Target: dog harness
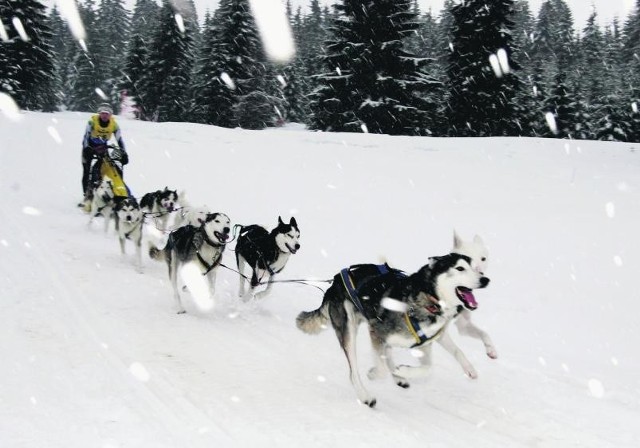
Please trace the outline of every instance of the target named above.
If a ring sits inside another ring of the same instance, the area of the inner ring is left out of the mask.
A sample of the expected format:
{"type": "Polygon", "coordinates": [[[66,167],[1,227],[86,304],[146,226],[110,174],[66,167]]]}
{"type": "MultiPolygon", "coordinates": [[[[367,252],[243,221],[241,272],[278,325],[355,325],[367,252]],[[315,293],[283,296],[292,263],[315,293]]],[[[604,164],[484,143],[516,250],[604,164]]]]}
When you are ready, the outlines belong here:
{"type": "MultiPolygon", "coordinates": [[[[345,268],[340,271],[341,280],[350,297],[351,301],[361,314],[368,320],[370,319],[359,297],[359,293],[362,286],[369,281],[373,279],[391,272],[399,278],[407,278],[406,274],[397,270],[390,271],[388,265],[385,264],[381,265],[374,265],[378,272],[372,276],[367,276],[359,281],[360,285],[355,286],[352,271],[353,266],[345,268]]],[[[444,326],[439,330],[433,336],[429,337],[423,331],[418,320],[405,311],[404,316],[405,325],[416,341],[410,348],[414,348],[423,344],[440,336],[446,326],[444,326]]]]}
{"type": "MultiPolygon", "coordinates": [[[[212,258],[212,263],[210,264],[202,257],[199,251],[196,246],[196,254],[198,259],[207,269],[202,275],[206,275],[218,265],[220,264],[222,257],[222,252],[221,245],[214,242],[210,240],[203,227],[201,227],[201,231],[203,238],[204,242],[211,246],[219,249],[219,252],[212,258]]],[[[195,242],[193,241],[195,247],[195,242]]]]}

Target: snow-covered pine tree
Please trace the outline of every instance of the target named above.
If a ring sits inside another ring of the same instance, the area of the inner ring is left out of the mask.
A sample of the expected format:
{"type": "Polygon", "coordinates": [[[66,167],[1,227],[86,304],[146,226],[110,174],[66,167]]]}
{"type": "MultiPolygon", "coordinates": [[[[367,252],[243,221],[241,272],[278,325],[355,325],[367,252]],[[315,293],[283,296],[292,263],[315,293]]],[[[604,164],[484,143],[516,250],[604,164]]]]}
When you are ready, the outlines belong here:
{"type": "Polygon", "coordinates": [[[636,62],[640,60],[640,0],[635,0],[635,4],[634,8],[629,15],[625,23],[623,32],[624,46],[624,51],[623,55],[625,60],[630,61],[635,60],[636,62]]]}
{"type": "Polygon", "coordinates": [[[580,84],[580,80],[576,79],[571,88],[573,100],[571,107],[574,112],[573,122],[574,126],[571,134],[574,139],[581,140],[590,140],[596,138],[593,130],[595,126],[592,120],[592,108],[587,103],[584,98],[580,84]]]}
{"type": "Polygon", "coordinates": [[[2,36],[8,35],[11,26],[10,21],[10,13],[9,4],[5,2],[0,2],[0,24],[3,28],[3,32],[0,36],[0,91],[14,97],[19,88],[16,78],[16,74],[18,70],[17,61],[9,57],[9,53],[8,49],[13,42],[2,36]]]}
{"type": "Polygon", "coordinates": [[[575,111],[573,107],[575,103],[572,99],[566,81],[566,73],[558,72],[555,79],[555,83],[546,101],[545,111],[553,114],[555,122],[555,131],[549,128],[542,136],[561,138],[574,138],[573,133],[575,126],[574,119],[576,115],[575,111]]]}
{"type": "Polygon", "coordinates": [[[313,109],[314,113],[312,127],[324,130],[381,133],[395,135],[427,135],[436,106],[421,96],[438,83],[421,70],[430,60],[416,57],[405,51],[403,45],[404,39],[418,27],[415,14],[411,12],[410,0],[371,0],[367,1],[343,0],[334,6],[339,14],[331,29],[332,37],[326,46],[325,73],[319,77],[320,87],[314,95],[313,109]]]}
{"type": "Polygon", "coordinates": [[[66,89],[68,93],[69,108],[73,110],[91,112],[95,111],[98,105],[105,100],[96,93],[96,89],[100,86],[99,81],[103,78],[100,74],[101,67],[100,67],[98,50],[99,46],[96,39],[96,33],[92,32],[95,27],[97,18],[96,13],[96,4],[95,0],[86,0],[85,4],[80,3],[78,4],[80,16],[87,34],[85,43],[87,52],[80,45],[76,45],[72,65],[73,70],[68,77],[68,85],[66,89]]]}
{"type": "MultiPolygon", "coordinates": [[[[200,123],[213,124],[219,124],[218,113],[220,109],[220,102],[225,100],[217,95],[219,91],[223,90],[224,84],[219,75],[219,62],[216,58],[217,54],[217,39],[218,29],[216,25],[219,21],[220,8],[213,15],[207,13],[203,25],[200,44],[196,56],[196,66],[192,88],[192,93],[194,101],[194,108],[192,116],[193,121],[200,123]]],[[[230,110],[231,100],[229,96],[228,101],[230,105],[225,110],[230,110]]]]}
{"type": "Polygon", "coordinates": [[[57,104],[65,107],[69,107],[66,89],[68,82],[68,78],[71,72],[73,57],[77,43],[72,35],[66,22],[61,16],[56,5],[54,5],[49,15],[49,23],[52,33],[52,39],[51,44],[54,57],[55,74],[53,81],[57,104]]]}
{"type": "Polygon", "coordinates": [[[155,0],[136,0],[135,5],[131,19],[131,33],[140,37],[147,45],[150,43],[157,28],[159,20],[159,13],[160,9],[155,0]]]}
{"type": "Polygon", "coordinates": [[[514,48],[518,48],[519,56],[519,61],[522,65],[523,73],[529,74],[532,73],[531,68],[531,61],[533,46],[533,35],[535,26],[535,22],[531,12],[528,0],[515,0],[514,4],[512,20],[514,24],[513,33],[513,44],[514,48]]]}
{"type": "Polygon", "coordinates": [[[322,72],[322,57],[324,53],[324,42],[326,38],[326,34],[324,18],[320,7],[319,0],[310,0],[310,12],[303,18],[301,33],[297,42],[298,52],[300,57],[304,62],[305,76],[312,76],[317,75],[322,72]]]}
{"type": "Polygon", "coordinates": [[[512,34],[513,24],[511,20],[513,12],[513,0],[499,0],[489,3],[483,0],[464,0],[453,8],[455,23],[453,31],[453,50],[449,58],[448,74],[449,86],[448,116],[453,135],[480,136],[520,135],[519,110],[515,98],[521,83],[515,72],[520,66],[513,60],[512,34]],[[491,59],[497,64],[497,60],[508,60],[508,68],[500,64],[500,69],[492,68],[491,59]],[[498,53],[506,53],[506,58],[498,58],[498,53]]]}
{"type": "Polygon", "coordinates": [[[538,137],[545,134],[549,129],[545,119],[545,103],[547,96],[548,87],[542,75],[542,68],[533,68],[533,73],[526,77],[517,93],[515,100],[521,111],[519,115],[518,122],[520,134],[524,136],[538,137]]]}
{"type": "MultiPolygon", "coordinates": [[[[531,58],[534,66],[545,66],[550,64],[554,67],[558,67],[559,71],[568,72],[574,61],[575,48],[574,41],[573,17],[570,9],[564,0],[546,0],[542,4],[536,21],[533,44],[531,50],[531,58]]],[[[553,82],[554,72],[548,75],[546,82],[553,82]]]]}
{"type": "Polygon", "coordinates": [[[141,76],[138,90],[144,100],[144,115],[145,119],[156,121],[185,121],[187,115],[191,109],[189,90],[191,78],[191,69],[193,61],[192,46],[192,34],[198,25],[188,19],[182,18],[181,26],[170,0],[164,0],[160,12],[159,23],[151,44],[147,61],[147,69],[141,76]]]}
{"type": "Polygon", "coordinates": [[[265,68],[265,60],[255,23],[247,0],[221,0],[215,15],[215,27],[206,32],[212,34],[207,38],[210,51],[205,50],[200,62],[211,69],[207,69],[209,83],[198,86],[198,108],[207,107],[206,121],[219,126],[233,127],[239,124],[234,114],[234,106],[246,95],[255,91],[263,91],[265,68]]]}
{"type": "Polygon", "coordinates": [[[629,135],[632,127],[630,114],[625,112],[628,102],[617,92],[612,92],[605,96],[601,103],[600,109],[597,112],[598,119],[595,138],[599,140],[624,142],[629,141],[629,135]]]}
{"type": "Polygon", "coordinates": [[[114,110],[118,112],[120,97],[118,87],[124,68],[123,64],[126,54],[127,42],[130,31],[130,14],[124,5],[124,0],[101,0],[94,29],[88,31],[95,34],[94,40],[95,44],[94,53],[99,61],[100,70],[97,74],[97,80],[109,103],[113,104],[114,110]]]}
{"type": "Polygon", "coordinates": [[[640,142],[640,0],[636,0],[634,8],[628,17],[623,30],[623,40],[624,44],[623,57],[626,62],[624,78],[627,82],[632,109],[630,141],[640,142]]]}
{"type": "Polygon", "coordinates": [[[594,9],[589,17],[585,26],[580,44],[581,63],[580,72],[587,102],[593,107],[600,109],[603,101],[608,92],[605,91],[604,60],[604,42],[602,33],[597,23],[597,13],[594,9]]]}
{"type": "Polygon", "coordinates": [[[147,57],[147,45],[144,39],[140,33],[133,32],[129,42],[123,68],[123,73],[118,85],[119,91],[125,91],[132,105],[137,111],[138,118],[143,119],[145,100],[142,93],[139,89],[141,79],[146,71],[148,66],[147,57]]]}
{"type": "Polygon", "coordinates": [[[7,68],[0,69],[0,82],[5,85],[13,98],[22,109],[37,110],[42,109],[53,110],[55,106],[55,72],[54,57],[51,45],[52,38],[45,7],[39,0],[2,0],[0,8],[0,18],[10,40],[0,42],[0,60],[4,59],[7,68]],[[19,31],[20,25],[24,30],[23,35],[19,31]],[[13,78],[13,82],[6,80],[9,76],[13,78]]]}
{"type": "Polygon", "coordinates": [[[298,47],[303,40],[302,27],[302,21],[300,7],[294,16],[291,4],[291,0],[287,0],[287,17],[292,30],[294,40],[298,49],[295,56],[287,65],[282,68],[282,80],[285,85],[279,84],[281,95],[284,100],[283,107],[285,108],[284,117],[287,121],[304,123],[309,114],[307,105],[305,98],[309,91],[311,83],[305,75],[305,67],[298,47]]]}

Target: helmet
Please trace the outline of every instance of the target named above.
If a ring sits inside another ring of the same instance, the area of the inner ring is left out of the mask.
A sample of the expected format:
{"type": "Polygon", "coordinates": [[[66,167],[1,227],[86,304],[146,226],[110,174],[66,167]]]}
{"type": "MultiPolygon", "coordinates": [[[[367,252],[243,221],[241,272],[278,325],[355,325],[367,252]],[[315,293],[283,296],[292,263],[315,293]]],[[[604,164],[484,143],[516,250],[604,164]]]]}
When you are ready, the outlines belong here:
{"type": "Polygon", "coordinates": [[[110,114],[113,114],[113,110],[109,103],[102,103],[98,106],[97,111],[99,113],[106,112],[110,114]]]}

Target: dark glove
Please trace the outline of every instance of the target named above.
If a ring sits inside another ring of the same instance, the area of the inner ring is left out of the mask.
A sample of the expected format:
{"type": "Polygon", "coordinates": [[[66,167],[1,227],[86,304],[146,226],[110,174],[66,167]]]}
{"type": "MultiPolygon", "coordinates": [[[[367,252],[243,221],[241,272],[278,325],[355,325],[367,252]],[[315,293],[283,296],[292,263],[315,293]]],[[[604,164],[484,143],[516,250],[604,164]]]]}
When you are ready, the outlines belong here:
{"type": "Polygon", "coordinates": [[[124,165],[128,164],[129,161],[128,154],[126,151],[121,151],[120,158],[122,165],[124,165]]]}

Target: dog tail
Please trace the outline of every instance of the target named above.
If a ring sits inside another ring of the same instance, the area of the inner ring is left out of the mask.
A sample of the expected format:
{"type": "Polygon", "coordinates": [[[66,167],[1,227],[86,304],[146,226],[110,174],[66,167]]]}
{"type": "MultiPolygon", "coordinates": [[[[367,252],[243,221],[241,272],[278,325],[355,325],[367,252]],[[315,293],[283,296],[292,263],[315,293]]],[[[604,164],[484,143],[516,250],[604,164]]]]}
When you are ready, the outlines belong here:
{"type": "Polygon", "coordinates": [[[308,334],[317,334],[326,328],[329,319],[328,310],[329,302],[324,302],[318,309],[311,311],[304,311],[299,314],[296,319],[296,326],[302,331],[308,334]]]}
{"type": "Polygon", "coordinates": [[[150,258],[158,261],[162,261],[166,259],[165,253],[164,249],[160,249],[151,243],[149,243],[149,256],[150,258]]]}

